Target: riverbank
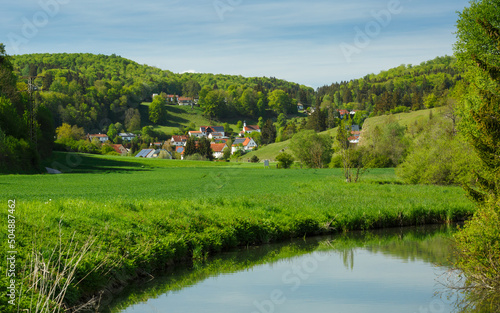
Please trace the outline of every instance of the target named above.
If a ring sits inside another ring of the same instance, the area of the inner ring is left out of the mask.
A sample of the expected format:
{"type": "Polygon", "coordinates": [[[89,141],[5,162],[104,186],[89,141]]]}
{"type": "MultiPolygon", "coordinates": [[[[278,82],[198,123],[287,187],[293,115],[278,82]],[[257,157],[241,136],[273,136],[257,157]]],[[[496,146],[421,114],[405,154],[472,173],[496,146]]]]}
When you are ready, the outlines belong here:
{"type": "MultiPolygon", "coordinates": [[[[155,163],[156,166],[128,170],[60,175],[13,176],[1,177],[2,197],[16,199],[16,238],[19,251],[16,270],[19,277],[28,277],[32,270],[23,264],[33,264],[35,255],[39,260],[64,259],[72,254],[58,249],[70,246],[76,254],[81,253],[81,247],[88,243],[88,248],[75,267],[74,280],[66,287],[65,304],[70,307],[94,298],[104,300],[106,293],[116,292],[131,282],[164,270],[174,264],[205,259],[209,256],[235,247],[281,241],[290,238],[367,229],[454,222],[469,217],[474,209],[459,187],[413,186],[399,184],[392,169],[372,170],[359,184],[345,184],[338,169],[310,170],[288,170],[264,169],[245,166],[180,168],[162,165],[173,163],[155,163]]],[[[9,312],[12,307],[4,306],[1,311],[9,312]]],[[[29,303],[21,299],[21,308],[29,303]]],[[[5,210],[0,216],[7,219],[5,210]]],[[[28,286],[30,281],[26,280],[22,284],[28,286]]]]}

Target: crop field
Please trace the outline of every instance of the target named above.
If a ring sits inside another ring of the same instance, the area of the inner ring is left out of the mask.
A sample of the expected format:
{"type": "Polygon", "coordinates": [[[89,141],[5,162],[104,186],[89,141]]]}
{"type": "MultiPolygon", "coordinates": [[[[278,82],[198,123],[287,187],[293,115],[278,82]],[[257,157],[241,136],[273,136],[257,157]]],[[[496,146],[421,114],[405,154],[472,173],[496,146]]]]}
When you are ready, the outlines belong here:
{"type": "MultiPolygon", "coordinates": [[[[272,242],[294,237],[362,229],[449,222],[470,216],[475,207],[465,198],[462,188],[400,184],[392,169],[375,169],[364,175],[361,183],[351,184],[344,183],[340,169],[299,169],[279,170],[272,166],[266,169],[262,164],[139,159],[109,156],[96,156],[59,153],[46,165],[64,165],[67,173],[60,175],[0,175],[0,198],[7,208],[7,200],[16,200],[16,240],[19,247],[18,264],[33,259],[33,253],[55,249],[73,238],[80,243],[90,240],[93,244],[77,267],[75,282],[82,280],[78,286],[70,285],[73,304],[112,284],[121,285],[146,273],[162,270],[170,264],[191,259],[204,259],[210,255],[236,246],[272,242]]],[[[0,212],[1,220],[7,220],[7,209],[0,212]]],[[[0,280],[0,288],[4,288],[7,280],[0,280]]],[[[3,231],[0,240],[8,241],[3,231]]]]}

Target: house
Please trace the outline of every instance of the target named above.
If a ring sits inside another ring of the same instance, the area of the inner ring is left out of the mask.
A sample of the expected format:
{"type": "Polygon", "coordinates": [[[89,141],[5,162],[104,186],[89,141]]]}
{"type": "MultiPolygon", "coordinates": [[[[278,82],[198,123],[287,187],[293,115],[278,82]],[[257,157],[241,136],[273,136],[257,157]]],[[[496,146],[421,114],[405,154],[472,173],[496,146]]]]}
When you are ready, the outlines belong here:
{"type": "Polygon", "coordinates": [[[155,149],[143,149],[134,157],[150,158],[153,153],[154,153],[155,149]]]}
{"type": "Polygon", "coordinates": [[[178,100],[178,105],[185,106],[189,106],[187,105],[193,106],[195,103],[194,99],[189,97],[179,97],[178,100]]]}
{"type": "Polygon", "coordinates": [[[190,131],[188,132],[189,136],[193,136],[201,138],[201,137],[205,137],[217,139],[224,138],[225,136],[224,127],[222,126],[201,126],[199,131],[190,131]],[[214,134],[211,136],[209,135],[214,134]]]}
{"type": "Polygon", "coordinates": [[[217,159],[219,159],[223,157],[223,153],[225,148],[227,148],[227,144],[225,143],[211,143],[211,148],[213,152],[213,157],[217,159]]]}
{"type": "Polygon", "coordinates": [[[131,141],[138,135],[136,135],[132,133],[119,133],[118,136],[124,141],[131,141]]]}
{"type": "Polygon", "coordinates": [[[337,110],[339,114],[341,119],[345,116],[350,114],[350,111],[346,110],[337,110]]]}
{"type": "Polygon", "coordinates": [[[109,140],[109,137],[107,135],[103,134],[88,134],[87,137],[91,142],[94,138],[100,139],[98,140],[102,143],[104,143],[109,140]]]}
{"type": "Polygon", "coordinates": [[[203,135],[209,137],[207,136],[211,133],[220,133],[224,136],[225,135],[225,131],[223,126],[201,126],[200,129],[200,131],[206,135],[203,135]]]}
{"type": "Polygon", "coordinates": [[[185,146],[188,138],[188,136],[181,136],[175,135],[171,137],[170,144],[173,146],[185,146]]]}
{"type": "Polygon", "coordinates": [[[157,158],[159,157],[161,152],[164,151],[164,155],[165,155],[167,159],[172,159],[172,155],[167,150],[163,149],[142,149],[136,156],[136,157],[151,158],[157,158]]]}
{"type": "Polygon", "coordinates": [[[166,98],[167,104],[172,104],[176,103],[178,98],[180,98],[176,95],[166,95],[166,98]]]}
{"type": "Polygon", "coordinates": [[[350,143],[354,144],[358,144],[360,139],[361,131],[353,131],[355,130],[351,131],[351,135],[348,139],[350,143]]]}
{"type": "Polygon", "coordinates": [[[205,137],[206,134],[204,132],[200,131],[190,131],[188,132],[189,136],[199,137],[197,138],[205,137]]]}
{"type": "Polygon", "coordinates": [[[116,144],[112,145],[113,149],[118,153],[123,156],[127,154],[128,152],[128,151],[123,145],[119,144],[116,144]]]}
{"type": "Polygon", "coordinates": [[[208,135],[208,138],[213,140],[218,139],[223,139],[225,138],[224,133],[217,132],[213,132],[208,135]]]}
{"type": "Polygon", "coordinates": [[[245,138],[236,138],[233,143],[231,149],[231,153],[233,154],[238,150],[245,152],[251,151],[257,147],[257,145],[253,139],[254,138],[247,137],[245,138]]]}
{"type": "Polygon", "coordinates": [[[243,128],[244,129],[240,132],[240,136],[242,137],[253,132],[261,132],[260,127],[257,125],[246,125],[246,121],[244,121],[243,128]]]}
{"type": "Polygon", "coordinates": [[[153,145],[158,148],[159,148],[164,144],[161,142],[153,142],[155,143],[151,143],[150,146],[154,146],[153,145]]]}

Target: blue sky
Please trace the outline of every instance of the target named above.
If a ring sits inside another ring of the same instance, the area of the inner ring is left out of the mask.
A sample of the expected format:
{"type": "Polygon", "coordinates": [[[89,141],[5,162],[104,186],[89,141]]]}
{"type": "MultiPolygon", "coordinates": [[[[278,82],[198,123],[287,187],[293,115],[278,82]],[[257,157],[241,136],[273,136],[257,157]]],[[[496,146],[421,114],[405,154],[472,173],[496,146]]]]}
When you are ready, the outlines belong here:
{"type": "Polygon", "coordinates": [[[453,54],[452,46],[456,38],[454,34],[458,11],[469,5],[467,0],[288,0],[183,0],[120,0],[24,0],[3,2],[0,14],[0,42],[5,43],[8,54],[75,52],[83,52],[120,55],[143,64],[147,64],[178,73],[188,71],[256,76],[272,76],[314,87],[357,78],[404,64],[417,64],[435,57],[453,54]]]}

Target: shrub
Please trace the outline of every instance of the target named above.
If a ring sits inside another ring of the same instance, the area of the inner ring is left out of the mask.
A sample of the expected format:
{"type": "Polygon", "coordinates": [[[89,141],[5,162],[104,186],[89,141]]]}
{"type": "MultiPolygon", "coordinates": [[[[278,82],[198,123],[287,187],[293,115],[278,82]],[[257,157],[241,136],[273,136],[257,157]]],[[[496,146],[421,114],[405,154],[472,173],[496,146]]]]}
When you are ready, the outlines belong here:
{"type": "Polygon", "coordinates": [[[455,234],[456,244],[456,250],[459,257],[455,264],[465,275],[468,279],[466,281],[466,287],[471,287],[492,293],[500,291],[500,219],[498,211],[492,206],[489,207],[479,210],[473,218],[467,222],[461,230],[455,234]]]}
{"type": "Polygon", "coordinates": [[[197,161],[206,161],[207,159],[205,157],[198,153],[196,153],[185,157],[184,159],[186,160],[197,161]]]}
{"type": "Polygon", "coordinates": [[[278,162],[278,167],[281,168],[287,169],[288,168],[293,164],[294,160],[293,156],[285,152],[281,152],[276,158],[276,159],[278,162]]]}
{"type": "Polygon", "coordinates": [[[251,162],[254,163],[258,163],[260,161],[258,157],[255,155],[253,155],[250,159],[251,162]]]}

